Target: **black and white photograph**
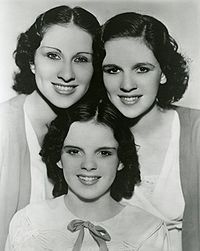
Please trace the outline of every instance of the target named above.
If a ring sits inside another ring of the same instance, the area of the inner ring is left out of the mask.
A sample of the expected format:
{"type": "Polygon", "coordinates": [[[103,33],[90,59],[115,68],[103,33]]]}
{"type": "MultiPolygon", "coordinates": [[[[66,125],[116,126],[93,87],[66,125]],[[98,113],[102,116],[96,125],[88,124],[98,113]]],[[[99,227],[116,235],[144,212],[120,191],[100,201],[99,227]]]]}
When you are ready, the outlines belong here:
{"type": "Polygon", "coordinates": [[[67,0],[0,0],[0,45],[1,49],[0,66],[1,81],[0,86],[0,251],[119,251],[200,251],[200,76],[199,72],[200,58],[200,2],[196,0],[67,0]]]}

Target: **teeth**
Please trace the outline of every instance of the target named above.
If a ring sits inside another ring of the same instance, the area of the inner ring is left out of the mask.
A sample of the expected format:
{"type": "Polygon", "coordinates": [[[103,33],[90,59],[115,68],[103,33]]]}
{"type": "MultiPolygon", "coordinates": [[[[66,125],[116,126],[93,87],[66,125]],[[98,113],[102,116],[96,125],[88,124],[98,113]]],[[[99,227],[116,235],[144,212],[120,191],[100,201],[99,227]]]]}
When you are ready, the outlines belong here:
{"type": "Polygon", "coordinates": [[[125,101],[129,101],[132,102],[137,100],[139,98],[137,97],[122,97],[125,101]]]}
{"type": "Polygon", "coordinates": [[[135,96],[127,97],[128,96],[124,97],[126,96],[121,96],[120,98],[123,103],[129,105],[130,104],[131,105],[136,103],[140,97],[139,96],[135,96]]]}
{"type": "Polygon", "coordinates": [[[85,181],[93,181],[98,179],[99,178],[95,177],[89,176],[91,177],[85,176],[79,176],[79,178],[85,181]]]}
{"type": "Polygon", "coordinates": [[[76,87],[70,86],[56,85],[55,86],[56,88],[62,91],[66,91],[74,89],[76,87]]]}

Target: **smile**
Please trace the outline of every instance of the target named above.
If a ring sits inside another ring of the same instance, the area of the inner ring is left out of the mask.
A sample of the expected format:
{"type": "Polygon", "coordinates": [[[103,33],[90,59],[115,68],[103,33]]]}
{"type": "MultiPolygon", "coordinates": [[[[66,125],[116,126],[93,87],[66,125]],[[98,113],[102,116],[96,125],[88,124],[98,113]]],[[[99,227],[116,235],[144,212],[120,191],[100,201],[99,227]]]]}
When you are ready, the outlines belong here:
{"type": "Polygon", "coordinates": [[[78,85],[64,85],[60,84],[52,83],[54,87],[54,88],[56,91],[57,92],[61,94],[69,94],[73,93],[78,85]]]}
{"type": "Polygon", "coordinates": [[[89,176],[81,175],[77,175],[78,178],[80,182],[81,180],[81,183],[88,185],[92,185],[96,183],[97,183],[100,178],[100,176],[89,176]]]}
{"type": "Polygon", "coordinates": [[[126,104],[127,105],[132,105],[138,102],[138,101],[142,95],[137,95],[139,96],[119,96],[120,99],[122,103],[126,104]]]}

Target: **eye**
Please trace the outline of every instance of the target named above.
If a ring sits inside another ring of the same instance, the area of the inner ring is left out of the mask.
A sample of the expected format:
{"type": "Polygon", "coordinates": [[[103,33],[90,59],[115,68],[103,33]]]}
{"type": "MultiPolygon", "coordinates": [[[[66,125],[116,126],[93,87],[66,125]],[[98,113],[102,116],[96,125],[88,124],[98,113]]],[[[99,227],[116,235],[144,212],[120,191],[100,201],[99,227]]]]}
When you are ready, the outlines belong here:
{"type": "Polygon", "coordinates": [[[79,155],[80,155],[80,151],[76,149],[69,149],[65,150],[66,153],[72,156],[79,155]]]}
{"type": "Polygon", "coordinates": [[[98,153],[98,154],[103,157],[107,157],[112,155],[112,152],[107,150],[103,150],[98,153]]]}
{"type": "Polygon", "coordinates": [[[140,73],[146,73],[150,71],[150,69],[149,68],[144,66],[141,66],[137,68],[137,72],[140,73]]]}
{"type": "Polygon", "coordinates": [[[49,52],[48,54],[47,52],[47,57],[53,60],[60,60],[61,58],[57,53],[49,52]]]}
{"type": "Polygon", "coordinates": [[[106,65],[108,66],[103,66],[103,72],[105,73],[112,74],[116,74],[120,72],[122,70],[118,67],[116,66],[112,66],[106,65]]]}
{"type": "Polygon", "coordinates": [[[86,57],[82,56],[78,56],[74,58],[74,62],[79,63],[86,63],[90,60],[86,57]]]}

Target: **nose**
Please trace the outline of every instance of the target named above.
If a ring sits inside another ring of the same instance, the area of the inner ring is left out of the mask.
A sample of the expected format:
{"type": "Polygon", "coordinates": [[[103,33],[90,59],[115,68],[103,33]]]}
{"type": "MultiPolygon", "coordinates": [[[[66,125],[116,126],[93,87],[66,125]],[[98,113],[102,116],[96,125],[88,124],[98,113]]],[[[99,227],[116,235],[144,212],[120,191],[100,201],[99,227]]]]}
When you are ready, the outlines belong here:
{"type": "Polygon", "coordinates": [[[91,158],[86,157],[82,162],[81,165],[81,169],[89,171],[92,171],[97,169],[97,165],[95,161],[91,158]]]}
{"type": "Polygon", "coordinates": [[[120,90],[127,93],[132,91],[133,90],[137,89],[137,85],[136,82],[131,75],[131,72],[125,72],[123,76],[122,82],[121,80],[120,90]]]}
{"type": "Polygon", "coordinates": [[[61,67],[60,70],[59,70],[57,75],[58,79],[62,79],[65,83],[68,83],[75,80],[75,76],[71,62],[64,62],[61,67]]]}

